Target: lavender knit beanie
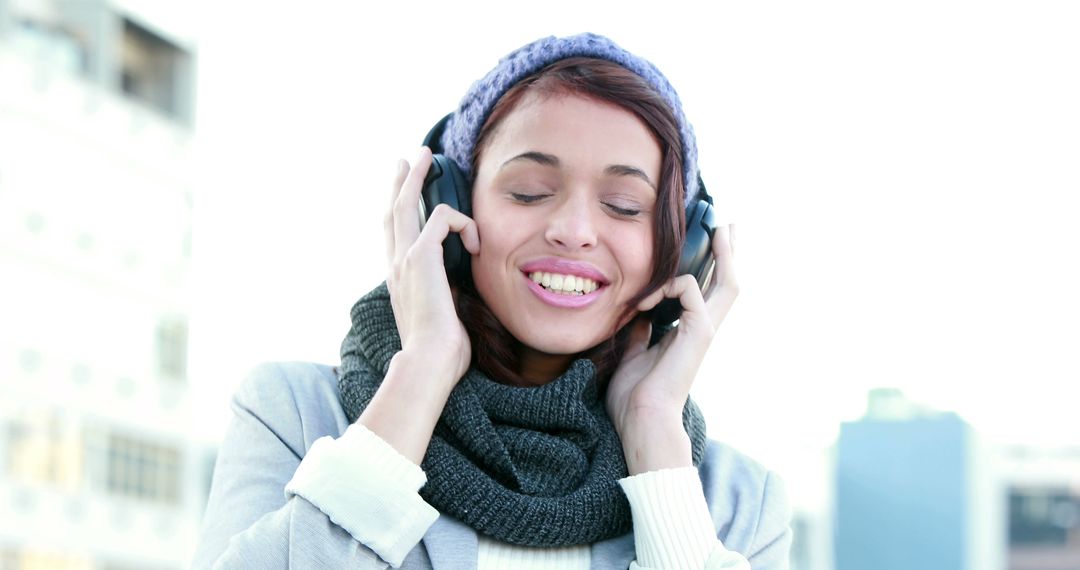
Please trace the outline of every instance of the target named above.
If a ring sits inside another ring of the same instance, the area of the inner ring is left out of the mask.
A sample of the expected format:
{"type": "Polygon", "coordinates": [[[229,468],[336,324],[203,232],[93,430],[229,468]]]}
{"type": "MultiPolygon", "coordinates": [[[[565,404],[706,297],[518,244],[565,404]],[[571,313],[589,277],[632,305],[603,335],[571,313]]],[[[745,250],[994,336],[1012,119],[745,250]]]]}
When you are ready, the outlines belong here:
{"type": "Polygon", "coordinates": [[[685,203],[689,205],[698,193],[698,177],[696,141],[692,127],[685,117],[679,97],[669,82],[653,64],[628,52],[607,38],[596,34],[586,33],[563,38],[549,37],[535,41],[508,54],[486,75],[471,86],[451,118],[442,137],[443,154],[455,162],[467,179],[472,179],[470,159],[483,125],[499,98],[516,83],[552,63],[571,57],[592,57],[617,63],[640,76],[668,102],[678,124],[683,145],[683,171],[686,188],[685,203]]]}

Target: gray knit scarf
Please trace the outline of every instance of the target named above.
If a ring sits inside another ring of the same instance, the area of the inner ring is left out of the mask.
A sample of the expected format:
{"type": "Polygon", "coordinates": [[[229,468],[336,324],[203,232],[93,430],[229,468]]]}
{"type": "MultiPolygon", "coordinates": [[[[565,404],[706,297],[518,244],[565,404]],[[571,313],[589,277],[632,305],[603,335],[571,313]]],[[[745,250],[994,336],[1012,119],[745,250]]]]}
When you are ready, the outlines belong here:
{"type": "MultiPolygon", "coordinates": [[[[454,517],[483,534],[510,544],[546,547],[588,544],[631,531],[630,507],[616,481],[628,475],[620,440],[606,412],[602,384],[590,359],[576,359],[565,373],[545,386],[526,388],[502,384],[471,368],[450,393],[421,466],[429,478],[420,495],[440,512],[454,517]]],[[[342,403],[350,423],[356,420],[375,393],[401,345],[385,283],[360,299],[351,310],[352,326],[341,347],[342,373],[339,383],[342,403]]],[[[695,404],[688,399],[683,415],[684,426],[691,438],[693,463],[698,466],[706,443],[704,419],[695,404]]]]}

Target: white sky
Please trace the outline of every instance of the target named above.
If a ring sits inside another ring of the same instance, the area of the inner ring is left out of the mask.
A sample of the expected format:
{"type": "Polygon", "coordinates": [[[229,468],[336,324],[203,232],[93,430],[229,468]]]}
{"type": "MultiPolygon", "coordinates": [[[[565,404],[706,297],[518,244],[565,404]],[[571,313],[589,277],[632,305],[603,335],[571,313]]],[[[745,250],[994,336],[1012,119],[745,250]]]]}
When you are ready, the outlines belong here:
{"type": "Polygon", "coordinates": [[[861,416],[868,388],[894,385],[919,402],[958,412],[996,441],[1080,443],[1074,412],[1080,377],[1080,270],[1080,207],[1080,10],[1074,2],[753,2],[704,8],[705,3],[547,2],[512,10],[513,2],[404,4],[395,11],[321,0],[301,3],[214,3],[200,15],[198,141],[202,168],[196,198],[192,380],[210,419],[203,426],[210,438],[219,435],[228,416],[227,399],[248,368],[260,361],[300,359],[336,363],[350,305],[385,275],[381,223],[395,160],[413,156],[425,132],[505,53],[542,35],[595,31],[652,60],[675,84],[698,134],[704,177],[725,219],[738,223],[738,268],[743,293],[716,340],[693,392],[710,420],[710,433],[775,466],[832,443],[840,422],[861,416]]]}

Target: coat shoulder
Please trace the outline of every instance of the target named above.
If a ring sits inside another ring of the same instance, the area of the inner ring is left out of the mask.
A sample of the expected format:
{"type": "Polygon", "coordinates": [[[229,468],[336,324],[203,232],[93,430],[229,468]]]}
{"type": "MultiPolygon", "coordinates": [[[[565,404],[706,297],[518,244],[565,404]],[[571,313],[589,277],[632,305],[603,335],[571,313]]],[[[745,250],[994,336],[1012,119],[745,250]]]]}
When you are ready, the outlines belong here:
{"type": "Polygon", "coordinates": [[[257,416],[280,436],[293,436],[287,439],[303,441],[305,450],[317,438],[327,435],[338,437],[349,426],[340,399],[337,370],[333,366],[307,362],[273,362],[256,365],[247,375],[232,398],[234,408],[257,416]]]}

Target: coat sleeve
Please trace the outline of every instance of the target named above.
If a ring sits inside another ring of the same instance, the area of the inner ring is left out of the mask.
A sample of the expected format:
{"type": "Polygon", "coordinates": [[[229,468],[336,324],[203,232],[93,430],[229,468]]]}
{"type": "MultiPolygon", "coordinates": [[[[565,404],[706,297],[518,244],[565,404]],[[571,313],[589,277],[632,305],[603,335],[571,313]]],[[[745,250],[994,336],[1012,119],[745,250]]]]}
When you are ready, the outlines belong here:
{"type": "Polygon", "coordinates": [[[753,570],[788,570],[790,563],[790,553],[792,542],[792,531],[790,527],[791,509],[786,489],[781,479],[771,471],[766,474],[761,497],[757,527],[752,540],[748,555],[749,564],[753,570]]]}
{"type": "MultiPolygon", "coordinates": [[[[309,416],[332,412],[332,403],[302,383],[321,380],[310,374],[296,374],[295,366],[263,365],[254,370],[232,399],[233,418],[219,451],[199,544],[193,563],[194,568],[311,568],[322,567],[380,568],[397,567],[438,515],[415,493],[423,483],[423,473],[414,489],[404,491],[400,467],[379,465],[379,457],[357,456],[362,433],[350,438],[349,430],[339,438],[322,437],[309,446],[306,442],[325,431],[326,418],[309,416]],[[397,536],[397,543],[389,546],[386,536],[397,536]],[[357,533],[369,541],[358,540],[357,533]]],[[[411,485],[418,481],[413,473],[411,485]]]]}

